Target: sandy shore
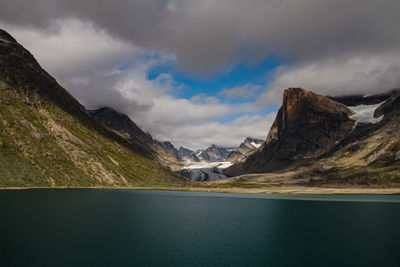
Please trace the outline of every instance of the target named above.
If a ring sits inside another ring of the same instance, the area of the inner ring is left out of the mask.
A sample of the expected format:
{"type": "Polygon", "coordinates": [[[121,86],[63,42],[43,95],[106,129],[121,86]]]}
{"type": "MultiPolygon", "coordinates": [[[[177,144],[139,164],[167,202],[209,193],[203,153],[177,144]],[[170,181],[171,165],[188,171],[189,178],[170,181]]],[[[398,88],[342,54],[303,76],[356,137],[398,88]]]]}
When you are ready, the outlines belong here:
{"type": "Polygon", "coordinates": [[[210,192],[234,193],[257,194],[325,194],[329,195],[344,194],[382,195],[389,194],[400,194],[400,188],[322,188],[314,187],[292,186],[281,186],[277,187],[246,188],[233,187],[231,188],[217,188],[195,187],[6,187],[0,188],[0,190],[19,190],[42,189],[99,189],[132,190],[153,190],[176,191],[210,192]]]}

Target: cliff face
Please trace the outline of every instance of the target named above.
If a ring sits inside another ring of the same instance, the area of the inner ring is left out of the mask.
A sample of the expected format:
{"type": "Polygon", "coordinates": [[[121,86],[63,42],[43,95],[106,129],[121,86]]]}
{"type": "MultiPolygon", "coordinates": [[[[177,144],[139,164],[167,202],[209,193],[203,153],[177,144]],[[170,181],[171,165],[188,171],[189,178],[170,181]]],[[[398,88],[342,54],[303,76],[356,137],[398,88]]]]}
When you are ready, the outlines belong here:
{"type": "Polygon", "coordinates": [[[148,157],[147,153],[140,146],[130,143],[124,138],[100,124],[90,117],[79,103],[46,72],[42,69],[33,56],[4,31],[0,30],[0,187],[13,186],[110,186],[157,185],[180,182],[180,180],[167,169],[148,157]]]}
{"type": "Polygon", "coordinates": [[[245,162],[240,164],[236,164],[224,171],[229,175],[235,175],[243,173],[252,173],[273,171],[285,168],[294,164],[298,164],[305,159],[317,157],[328,151],[352,131],[355,122],[348,117],[354,113],[343,104],[337,102],[322,96],[300,88],[290,88],[284,91],[282,106],[279,111],[267,137],[265,144],[260,150],[249,156],[245,162]]]}
{"type": "MultiPolygon", "coordinates": [[[[165,148],[158,142],[154,140],[151,135],[146,133],[137,126],[127,115],[119,113],[111,108],[102,108],[100,109],[87,111],[95,120],[116,132],[133,144],[139,146],[142,150],[151,155],[151,157],[159,161],[163,164],[172,168],[175,169],[179,168],[180,164],[179,160],[177,159],[175,155],[165,148]]],[[[166,143],[161,143],[169,147],[168,142],[164,142],[166,143]]]]}

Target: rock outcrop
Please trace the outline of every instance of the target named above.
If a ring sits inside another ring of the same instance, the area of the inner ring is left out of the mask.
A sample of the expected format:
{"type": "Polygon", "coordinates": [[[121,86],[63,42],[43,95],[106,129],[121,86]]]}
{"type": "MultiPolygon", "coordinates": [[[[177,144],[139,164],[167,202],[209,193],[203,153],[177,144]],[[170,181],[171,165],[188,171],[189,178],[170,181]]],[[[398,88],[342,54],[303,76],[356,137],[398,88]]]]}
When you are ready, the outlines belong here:
{"type": "Polygon", "coordinates": [[[279,111],[267,137],[265,144],[262,149],[249,156],[245,162],[233,165],[223,172],[229,175],[236,175],[246,173],[257,173],[273,171],[285,168],[292,165],[301,163],[304,159],[315,158],[330,150],[348,135],[353,129],[354,121],[348,117],[354,113],[349,108],[340,103],[322,96],[300,88],[290,88],[284,91],[282,106],[279,111]]]}

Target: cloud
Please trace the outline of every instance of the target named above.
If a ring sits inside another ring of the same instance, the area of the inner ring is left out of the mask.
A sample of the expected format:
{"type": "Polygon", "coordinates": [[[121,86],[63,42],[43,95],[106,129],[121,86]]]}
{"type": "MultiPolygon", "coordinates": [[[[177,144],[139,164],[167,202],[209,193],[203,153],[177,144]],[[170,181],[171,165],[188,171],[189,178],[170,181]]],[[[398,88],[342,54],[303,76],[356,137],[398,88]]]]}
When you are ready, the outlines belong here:
{"type": "Polygon", "coordinates": [[[168,136],[168,139],[162,135],[157,135],[155,136],[161,140],[168,140],[172,141],[175,145],[187,147],[194,150],[201,148],[205,148],[212,144],[228,147],[238,146],[248,136],[256,138],[265,139],[277,113],[273,112],[266,116],[254,115],[253,116],[247,115],[242,116],[235,120],[229,123],[223,124],[216,122],[208,122],[198,125],[185,125],[178,131],[173,132],[173,134],[168,136]]]}
{"type": "Polygon", "coordinates": [[[231,88],[229,89],[223,89],[219,94],[223,95],[229,99],[247,99],[255,96],[256,93],[262,89],[262,86],[258,85],[253,85],[249,83],[245,84],[246,85],[231,88]]]}
{"type": "Polygon", "coordinates": [[[112,36],[140,47],[161,50],[166,53],[176,55],[181,68],[205,72],[219,68],[229,62],[246,60],[251,61],[261,60],[271,53],[282,55],[296,61],[306,61],[344,53],[363,52],[376,54],[387,51],[399,46],[400,35],[396,26],[400,24],[398,13],[400,2],[396,0],[352,0],[344,1],[284,0],[280,1],[240,0],[163,0],[131,1],[123,0],[109,1],[87,0],[83,1],[71,0],[39,0],[35,1],[15,0],[1,0],[0,16],[3,20],[12,24],[27,25],[48,28],[54,19],[73,17],[83,21],[89,21],[99,29],[107,32],[112,36]]]}
{"type": "Polygon", "coordinates": [[[273,81],[267,85],[267,89],[257,101],[257,105],[262,106],[274,104],[280,104],[283,90],[289,87],[300,87],[308,89],[323,95],[330,95],[335,96],[353,94],[369,94],[385,92],[396,88],[400,88],[400,48],[398,51],[385,53],[376,55],[364,54],[346,57],[330,58],[321,59],[305,64],[290,66],[281,66],[276,72],[273,81]]]}
{"type": "Polygon", "coordinates": [[[51,24],[51,30],[41,29],[11,25],[4,23],[0,23],[0,25],[8,31],[20,42],[30,50],[33,54],[39,58],[42,66],[56,75],[60,77],[76,76],[77,73],[83,73],[82,77],[89,71],[106,73],[110,68],[115,69],[123,62],[128,54],[139,53],[140,50],[127,43],[109,36],[104,30],[100,30],[94,26],[92,22],[85,22],[72,18],[53,20],[51,24]]]}

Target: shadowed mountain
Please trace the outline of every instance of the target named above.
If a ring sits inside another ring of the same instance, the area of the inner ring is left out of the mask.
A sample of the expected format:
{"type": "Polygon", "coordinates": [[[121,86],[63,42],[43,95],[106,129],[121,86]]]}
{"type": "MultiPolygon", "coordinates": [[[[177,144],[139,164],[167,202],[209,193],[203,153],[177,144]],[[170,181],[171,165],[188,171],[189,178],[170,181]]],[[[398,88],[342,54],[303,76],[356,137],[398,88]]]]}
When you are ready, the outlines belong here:
{"type": "Polygon", "coordinates": [[[97,121],[124,137],[131,143],[140,147],[147,153],[152,155],[152,157],[167,166],[171,167],[172,169],[176,169],[180,167],[180,163],[174,154],[171,149],[172,144],[168,142],[159,142],[153,139],[151,135],[141,130],[127,115],[119,113],[111,108],[102,108],[97,110],[89,110],[88,113],[97,121]]]}

